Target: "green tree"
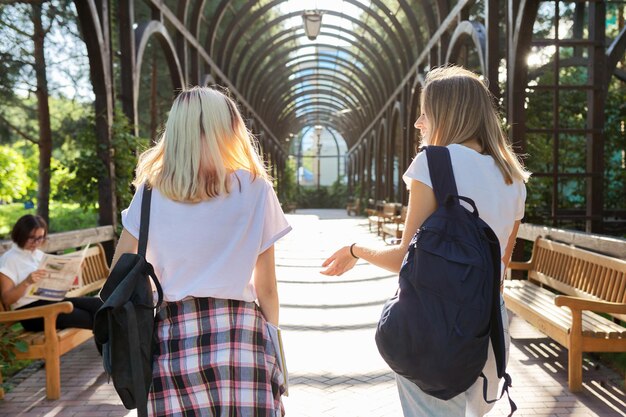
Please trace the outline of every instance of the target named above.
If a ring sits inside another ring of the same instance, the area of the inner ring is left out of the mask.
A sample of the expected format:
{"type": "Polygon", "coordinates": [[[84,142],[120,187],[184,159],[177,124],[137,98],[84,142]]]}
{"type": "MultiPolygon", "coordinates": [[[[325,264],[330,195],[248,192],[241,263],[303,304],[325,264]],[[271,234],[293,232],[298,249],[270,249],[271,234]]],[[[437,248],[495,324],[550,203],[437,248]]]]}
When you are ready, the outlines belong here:
{"type": "MultiPolygon", "coordinates": [[[[70,201],[79,203],[85,209],[94,208],[98,199],[98,181],[105,168],[102,162],[97,156],[97,140],[94,127],[95,123],[93,113],[80,121],[73,139],[68,139],[64,148],[68,156],[62,162],[63,166],[67,168],[66,174],[58,183],[58,193],[70,201]]],[[[127,118],[122,114],[121,109],[116,109],[112,133],[115,152],[116,192],[116,197],[120,208],[127,207],[133,195],[131,185],[137,160],[137,155],[148,147],[149,141],[144,138],[133,136],[127,118]]]]}
{"type": "Polygon", "coordinates": [[[27,166],[23,156],[13,149],[5,145],[0,145],[0,201],[9,202],[9,203],[20,199],[26,195],[31,182],[27,172],[27,166]]]}

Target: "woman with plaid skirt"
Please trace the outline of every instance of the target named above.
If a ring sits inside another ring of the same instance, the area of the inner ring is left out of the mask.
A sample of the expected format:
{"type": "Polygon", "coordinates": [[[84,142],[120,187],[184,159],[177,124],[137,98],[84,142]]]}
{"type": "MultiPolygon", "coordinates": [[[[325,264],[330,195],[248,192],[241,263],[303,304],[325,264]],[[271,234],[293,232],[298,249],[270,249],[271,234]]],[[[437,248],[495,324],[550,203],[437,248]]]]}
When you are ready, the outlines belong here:
{"type": "Polygon", "coordinates": [[[153,364],[153,383],[149,396],[149,413],[154,416],[206,416],[279,417],[285,414],[280,397],[284,391],[283,378],[268,331],[268,323],[278,326],[279,311],[274,258],[274,243],[291,230],[284,215],[250,133],[246,128],[236,104],[224,94],[212,88],[196,87],[180,93],[171,108],[165,129],[156,145],[140,156],[134,181],[137,191],[129,207],[122,212],[123,231],[116,249],[114,264],[122,253],[137,251],[143,184],[148,184],[153,188],[147,252],[147,260],[153,265],[164,292],[164,304],[157,313],[157,346],[153,364]]]}

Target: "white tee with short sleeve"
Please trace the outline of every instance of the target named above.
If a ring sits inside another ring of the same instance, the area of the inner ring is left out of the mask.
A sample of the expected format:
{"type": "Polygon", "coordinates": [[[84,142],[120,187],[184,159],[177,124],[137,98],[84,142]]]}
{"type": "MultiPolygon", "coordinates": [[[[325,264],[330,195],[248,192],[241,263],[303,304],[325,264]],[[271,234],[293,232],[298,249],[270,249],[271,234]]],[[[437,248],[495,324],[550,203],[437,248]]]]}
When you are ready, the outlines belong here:
{"type": "MultiPolygon", "coordinates": [[[[37,249],[33,251],[22,249],[14,243],[11,248],[0,257],[0,272],[9,278],[17,286],[27,278],[31,273],[37,269],[44,254],[41,250],[37,249]]],[[[35,298],[24,296],[9,307],[13,310],[22,307],[38,300],[35,298]]]]}
{"type": "MultiPolygon", "coordinates": [[[[249,171],[239,170],[231,175],[231,193],[197,203],[186,203],[174,201],[165,197],[155,188],[152,193],[150,221],[146,258],[153,266],[163,289],[165,301],[177,301],[189,296],[241,300],[250,302],[256,300],[256,292],[252,280],[252,275],[258,256],[291,230],[271,184],[260,178],[253,179],[249,171]]],[[[143,186],[139,187],[129,207],[122,212],[122,223],[130,234],[138,239],[143,186]]]]}
{"type": "MultiPolygon", "coordinates": [[[[457,144],[452,144],[448,146],[455,179],[459,195],[469,197],[475,202],[480,216],[492,229],[498,237],[502,253],[503,255],[515,221],[523,219],[526,194],[525,184],[519,180],[514,180],[513,184],[506,184],[503,176],[495,161],[491,156],[481,154],[466,146],[457,144]]],[[[426,152],[420,152],[414,159],[405,173],[403,177],[408,186],[412,179],[419,181],[432,188],[426,152]]],[[[469,207],[466,203],[461,203],[469,207]]]]}

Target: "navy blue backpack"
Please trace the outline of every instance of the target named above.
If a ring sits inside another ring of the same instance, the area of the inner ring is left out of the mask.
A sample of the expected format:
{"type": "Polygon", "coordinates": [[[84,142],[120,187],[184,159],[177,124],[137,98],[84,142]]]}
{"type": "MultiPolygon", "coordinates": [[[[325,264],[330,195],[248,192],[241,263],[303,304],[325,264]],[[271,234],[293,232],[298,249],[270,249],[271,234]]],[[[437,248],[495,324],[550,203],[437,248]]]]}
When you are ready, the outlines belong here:
{"type": "MultiPolygon", "coordinates": [[[[499,295],[500,279],[500,248],[497,236],[480,217],[473,200],[458,195],[448,148],[431,146],[426,148],[430,176],[438,206],[435,212],[427,218],[413,237],[399,275],[399,290],[385,305],[377,329],[375,339],[380,353],[392,370],[416,384],[424,392],[439,399],[448,400],[465,391],[479,378],[486,363],[490,339],[496,356],[498,378],[505,378],[504,392],[510,385],[510,377],[505,372],[505,347],[499,295]],[[460,204],[461,200],[469,204],[472,211],[460,204]]],[[[486,398],[486,377],[483,391],[486,402],[494,402],[486,398]]]]}

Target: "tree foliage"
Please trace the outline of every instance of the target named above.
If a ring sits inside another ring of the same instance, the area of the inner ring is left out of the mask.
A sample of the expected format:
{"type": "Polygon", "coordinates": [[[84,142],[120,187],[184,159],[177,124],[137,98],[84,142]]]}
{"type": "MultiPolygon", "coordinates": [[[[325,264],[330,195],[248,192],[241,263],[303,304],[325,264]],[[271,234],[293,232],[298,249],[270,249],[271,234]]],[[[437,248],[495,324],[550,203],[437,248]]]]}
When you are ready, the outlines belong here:
{"type": "MultiPolygon", "coordinates": [[[[58,197],[79,203],[84,209],[93,208],[98,200],[98,179],[103,175],[105,168],[102,162],[97,156],[97,141],[94,127],[95,123],[93,112],[86,117],[77,121],[75,133],[72,138],[67,138],[64,147],[66,157],[62,161],[63,166],[67,173],[59,184],[58,197]]],[[[137,155],[148,147],[149,141],[143,138],[134,136],[126,118],[119,109],[116,109],[113,127],[113,136],[112,140],[115,151],[116,195],[119,207],[127,207],[132,199],[132,192],[130,185],[134,177],[134,170],[137,159],[137,155]]]]}
{"type": "Polygon", "coordinates": [[[28,191],[32,184],[32,181],[27,172],[27,166],[24,158],[19,152],[8,146],[4,145],[0,145],[0,201],[7,202],[12,202],[20,199],[26,196],[28,191]]]}

